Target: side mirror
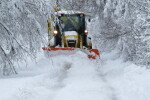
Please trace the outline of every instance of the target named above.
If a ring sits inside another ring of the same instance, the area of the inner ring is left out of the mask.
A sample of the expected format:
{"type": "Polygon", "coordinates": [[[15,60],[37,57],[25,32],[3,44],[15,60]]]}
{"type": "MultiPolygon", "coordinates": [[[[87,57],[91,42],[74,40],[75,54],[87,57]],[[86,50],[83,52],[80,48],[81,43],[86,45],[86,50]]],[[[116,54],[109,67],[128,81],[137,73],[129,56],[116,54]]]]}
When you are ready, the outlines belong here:
{"type": "Polygon", "coordinates": [[[88,37],[89,40],[91,40],[91,37],[88,37]]]}
{"type": "Polygon", "coordinates": [[[89,17],[88,22],[91,22],[91,19],[89,17]]]}

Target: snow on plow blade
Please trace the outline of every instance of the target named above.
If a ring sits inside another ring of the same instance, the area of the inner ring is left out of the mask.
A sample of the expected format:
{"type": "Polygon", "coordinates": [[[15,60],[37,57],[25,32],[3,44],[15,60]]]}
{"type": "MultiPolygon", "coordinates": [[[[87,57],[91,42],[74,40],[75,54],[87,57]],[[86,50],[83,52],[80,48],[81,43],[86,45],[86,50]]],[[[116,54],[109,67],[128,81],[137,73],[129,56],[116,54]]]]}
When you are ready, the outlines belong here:
{"type": "Polygon", "coordinates": [[[78,52],[78,50],[83,52],[88,55],[88,58],[91,59],[95,59],[100,58],[100,54],[98,50],[99,49],[86,49],[72,48],[47,48],[43,47],[42,49],[48,51],[73,51],[77,50],[78,52]]]}

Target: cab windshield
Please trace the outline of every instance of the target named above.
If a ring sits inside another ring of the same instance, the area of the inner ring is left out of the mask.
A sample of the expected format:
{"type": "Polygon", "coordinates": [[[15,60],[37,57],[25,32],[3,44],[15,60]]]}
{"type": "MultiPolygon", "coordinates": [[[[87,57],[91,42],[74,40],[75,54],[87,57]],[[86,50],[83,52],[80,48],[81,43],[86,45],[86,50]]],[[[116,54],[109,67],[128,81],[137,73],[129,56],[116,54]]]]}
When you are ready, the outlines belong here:
{"type": "Polygon", "coordinates": [[[84,15],[79,15],[73,14],[75,15],[63,15],[59,17],[61,25],[62,30],[65,31],[79,31],[84,25],[83,26],[84,22],[84,15]]]}

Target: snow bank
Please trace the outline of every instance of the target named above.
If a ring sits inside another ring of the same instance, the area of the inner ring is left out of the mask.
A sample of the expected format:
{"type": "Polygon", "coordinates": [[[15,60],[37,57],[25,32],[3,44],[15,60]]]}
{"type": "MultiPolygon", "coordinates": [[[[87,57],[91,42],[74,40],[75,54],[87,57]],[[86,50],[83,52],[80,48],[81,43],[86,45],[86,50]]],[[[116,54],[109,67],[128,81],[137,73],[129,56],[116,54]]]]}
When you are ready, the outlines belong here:
{"type": "Polygon", "coordinates": [[[117,100],[150,100],[150,76],[150,70],[145,67],[141,67],[133,64],[129,62],[123,62],[123,60],[113,58],[111,55],[113,55],[117,53],[118,52],[114,52],[110,54],[110,58],[107,58],[106,55],[108,54],[104,54],[105,63],[101,68],[100,72],[102,77],[104,77],[106,80],[108,85],[114,90],[114,94],[116,95],[117,100]]]}

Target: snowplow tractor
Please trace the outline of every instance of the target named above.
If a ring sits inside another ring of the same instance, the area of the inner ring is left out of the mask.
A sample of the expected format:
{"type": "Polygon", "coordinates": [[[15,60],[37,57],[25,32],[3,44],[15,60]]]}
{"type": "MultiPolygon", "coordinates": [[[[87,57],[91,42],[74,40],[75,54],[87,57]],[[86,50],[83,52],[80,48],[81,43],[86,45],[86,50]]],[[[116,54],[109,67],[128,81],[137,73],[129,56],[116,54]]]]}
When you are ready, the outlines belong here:
{"type": "Polygon", "coordinates": [[[92,43],[91,38],[89,38],[87,37],[88,33],[88,30],[86,28],[86,14],[82,12],[68,11],[56,11],[55,13],[51,15],[51,16],[47,22],[48,22],[48,40],[49,44],[47,48],[44,47],[43,50],[52,51],[70,51],[79,50],[85,52],[90,59],[95,59],[101,55],[97,49],[92,49],[92,43]]]}

